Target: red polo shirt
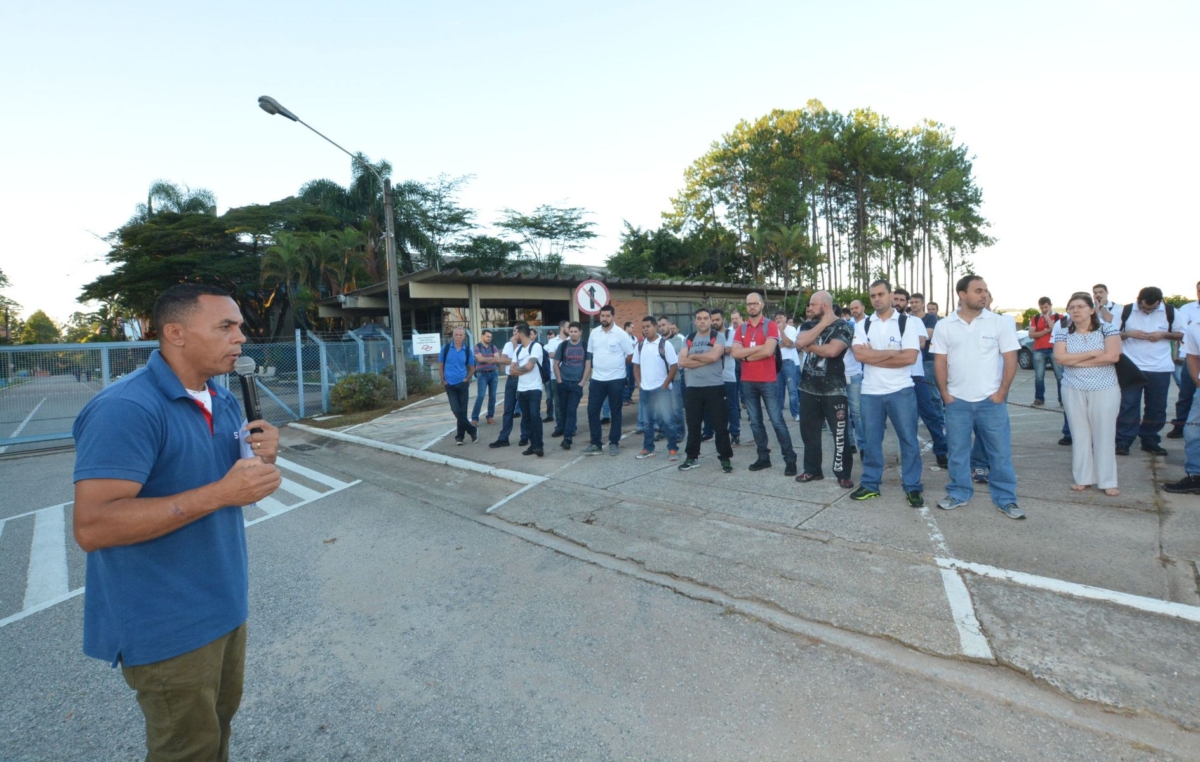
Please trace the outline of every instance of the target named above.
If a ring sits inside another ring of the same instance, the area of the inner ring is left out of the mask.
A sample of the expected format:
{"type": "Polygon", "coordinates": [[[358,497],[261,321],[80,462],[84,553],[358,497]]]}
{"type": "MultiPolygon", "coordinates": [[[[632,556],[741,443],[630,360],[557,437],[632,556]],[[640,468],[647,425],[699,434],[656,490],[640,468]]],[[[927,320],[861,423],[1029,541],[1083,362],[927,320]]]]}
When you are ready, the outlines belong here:
{"type": "MultiPolygon", "coordinates": [[[[1061,318],[1061,315],[1052,312],[1047,320],[1046,316],[1040,314],[1036,316],[1030,321],[1030,330],[1043,330],[1051,326],[1061,318]]],[[[1051,338],[1050,332],[1035,339],[1034,350],[1052,349],[1051,338]]]]}
{"type": "MultiPolygon", "coordinates": [[[[778,342],[780,337],[778,327],[774,322],[761,317],[758,326],[752,325],[748,320],[743,323],[735,339],[745,347],[760,347],[764,345],[767,339],[773,338],[778,342]]],[[[742,371],[742,380],[753,382],[775,382],[777,378],[774,355],[769,355],[762,359],[751,361],[745,360],[741,361],[742,371]]]]}

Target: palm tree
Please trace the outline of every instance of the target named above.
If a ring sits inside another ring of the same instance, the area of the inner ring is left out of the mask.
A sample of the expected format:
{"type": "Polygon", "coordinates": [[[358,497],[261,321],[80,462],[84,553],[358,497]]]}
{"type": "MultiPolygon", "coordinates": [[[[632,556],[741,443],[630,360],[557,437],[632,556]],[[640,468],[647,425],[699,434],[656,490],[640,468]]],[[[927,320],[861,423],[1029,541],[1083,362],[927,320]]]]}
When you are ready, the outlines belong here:
{"type": "MultiPolygon", "coordinates": [[[[263,285],[273,284],[277,287],[282,287],[287,299],[287,306],[284,310],[282,325],[289,324],[289,318],[308,324],[303,316],[304,310],[312,299],[312,293],[310,287],[309,257],[307,251],[308,242],[302,234],[280,232],[275,235],[275,243],[264,252],[261,269],[261,281],[263,285]]],[[[267,301],[268,305],[273,301],[273,297],[267,301]]]]}
{"type": "Polygon", "coordinates": [[[217,210],[216,196],[211,191],[203,188],[191,189],[186,185],[179,185],[163,180],[156,180],[149,188],[146,204],[139,204],[129,224],[143,223],[158,213],[166,211],[184,214],[205,214],[216,216],[217,210]]]}

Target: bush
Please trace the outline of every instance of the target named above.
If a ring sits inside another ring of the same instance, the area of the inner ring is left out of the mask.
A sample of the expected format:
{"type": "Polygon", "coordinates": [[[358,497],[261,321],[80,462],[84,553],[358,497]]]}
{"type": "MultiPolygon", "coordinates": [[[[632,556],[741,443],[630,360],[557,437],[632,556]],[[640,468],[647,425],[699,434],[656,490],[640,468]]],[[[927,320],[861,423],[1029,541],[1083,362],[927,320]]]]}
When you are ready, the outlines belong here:
{"type": "Polygon", "coordinates": [[[332,404],[344,413],[349,413],[375,409],[381,407],[394,398],[394,383],[382,374],[351,374],[342,379],[334,386],[330,396],[332,404]]]}
{"type": "Polygon", "coordinates": [[[409,360],[405,362],[406,368],[406,376],[407,390],[409,394],[419,394],[428,391],[435,383],[428,367],[422,365],[418,362],[414,360],[409,360]]]}

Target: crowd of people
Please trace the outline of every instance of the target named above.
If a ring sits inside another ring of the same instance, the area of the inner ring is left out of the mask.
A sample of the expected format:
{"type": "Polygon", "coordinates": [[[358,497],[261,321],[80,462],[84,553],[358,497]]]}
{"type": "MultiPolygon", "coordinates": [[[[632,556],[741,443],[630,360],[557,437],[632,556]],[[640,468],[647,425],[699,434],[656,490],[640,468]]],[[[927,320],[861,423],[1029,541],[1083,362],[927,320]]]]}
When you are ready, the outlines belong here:
{"type": "MultiPolygon", "coordinates": [[[[756,453],[750,472],[773,467],[769,425],[787,475],[802,483],[825,479],[824,430],[833,437],[829,472],[855,501],[881,497],[884,431],[890,425],[899,442],[902,486],[908,506],[925,506],[919,427],[924,426],[936,465],[949,471],[947,494],[936,506],[947,511],[969,504],[976,484],[987,483],[994,506],[1007,517],[1021,519],[1007,405],[1020,347],[1014,318],[991,311],[992,296],[982,276],[968,275],[956,282],[957,307],[941,319],[936,304],[880,278],[870,285],[871,314],[860,300],[840,307],[825,290],[810,296],[804,322],[796,326],[782,310],[768,320],[762,294],[748,294],[744,310],[696,309],[691,334],[684,336],[668,318],[651,316],[617,327],[613,306],[605,306],[586,341],[580,323],[564,321],[544,346],[530,325],[518,324],[510,341],[497,348],[487,330],[471,351],[460,328],[443,351],[443,377],[457,421],[456,442],[475,441],[485,398],[487,424],[494,424],[498,370],[508,371],[500,431],[491,448],[507,447],[516,424],[524,456],[545,456],[544,423],[554,423],[550,438],[569,451],[579,435],[578,408],[587,390],[585,455],[619,455],[624,421],[622,411],[638,392],[638,459],[656,458],[660,442],[682,471],[698,468],[702,443],[713,440],[721,470],[733,471],[733,448],[740,445],[742,412],[746,414],[756,453]],[[467,397],[472,372],[479,392],[470,416],[467,397]],[[788,424],[799,422],[800,457],[788,424]],[[861,458],[861,475],[854,483],[854,456],[861,458]]],[[[1119,495],[1116,461],[1136,443],[1153,455],[1166,455],[1159,436],[1166,425],[1166,401],[1172,377],[1181,389],[1168,438],[1187,438],[1186,478],[1163,486],[1167,491],[1200,494],[1200,408],[1191,408],[1200,370],[1200,315],[1194,302],[1175,310],[1155,286],[1142,289],[1134,305],[1112,303],[1106,285],[1098,284],[1089,292],[1074,292],[1060,315],[1046,296],[1028,325],[1035,377],[1033,407],[1046,406],[1046,370],[1050,368],[1064,417],[1062,445],[1072,446],[1072,491],[1096,488],[1111,496],[1119,495]]]]}

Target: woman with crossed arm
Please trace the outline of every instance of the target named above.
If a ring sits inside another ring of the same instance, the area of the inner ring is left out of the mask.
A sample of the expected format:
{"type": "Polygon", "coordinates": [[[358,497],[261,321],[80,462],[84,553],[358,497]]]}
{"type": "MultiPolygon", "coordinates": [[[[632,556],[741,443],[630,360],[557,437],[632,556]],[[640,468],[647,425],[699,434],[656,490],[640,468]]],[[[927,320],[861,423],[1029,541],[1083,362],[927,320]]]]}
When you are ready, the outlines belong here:
{"type": "Polygon", "coordinates": [[[1115,450],[1116,422],[1122,396],[1114,367],[1123,350],[1118,329],[1099,318],[1092,296],[1083,291],[1072,295],[1067,305],[1068,325],[1055,327],[1054,359],[1063,367],[1063,404],[1072,434],[1073,478],[1072,491],[1084,491],[1093,483],[1108,496],[1119,496],[1115,450]]]}

